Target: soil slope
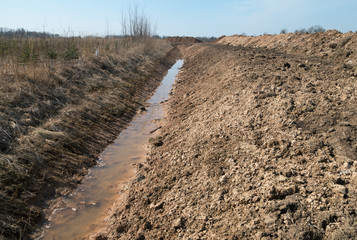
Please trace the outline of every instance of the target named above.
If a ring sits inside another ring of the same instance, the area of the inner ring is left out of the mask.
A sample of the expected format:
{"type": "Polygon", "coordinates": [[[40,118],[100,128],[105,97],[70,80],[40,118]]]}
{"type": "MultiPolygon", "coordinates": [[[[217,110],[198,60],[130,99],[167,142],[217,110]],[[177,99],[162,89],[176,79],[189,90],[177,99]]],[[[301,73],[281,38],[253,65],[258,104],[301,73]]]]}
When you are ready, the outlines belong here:
{"type": "MultiPolygon", "coordinates": [[[[357,145],[356,74],[352,61],[347,67],[345,60],[352,54],[337,57],[321,56],[276,48],[255,48],[240,46],[232,46],[231,41],[224,44],[196,44],[183,51],[185,62],[167,106],[167,115],[159,136],[152,140],[146,162],[138,166],[137,179],[130,184],[125,202],[112,217],[110,228],[96,239],[357,239],[357,145]]],[[[328,33],[304,37],[329,37],[328,33]]]]}

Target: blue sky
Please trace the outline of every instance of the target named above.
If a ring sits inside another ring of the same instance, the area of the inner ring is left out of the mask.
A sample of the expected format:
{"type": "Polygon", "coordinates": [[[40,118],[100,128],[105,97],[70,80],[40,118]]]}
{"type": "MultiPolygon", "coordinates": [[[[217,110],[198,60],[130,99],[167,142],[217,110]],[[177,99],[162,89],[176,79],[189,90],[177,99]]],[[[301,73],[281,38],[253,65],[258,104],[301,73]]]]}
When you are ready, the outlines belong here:
{"type": "Polygon", "coordinates": [[[135,3],[140,7],[156,26],[156,33],[160,35],[171,36],[177,35],[182,36],[213,36],[230,35],[244,33],[251,35],[259,35],[265,33],[279,33],[282,28],[287,28],[290,32],[300,28],[307,28],[313,25],[320,25],[327,29],[337,29],[344,32],[357,30],[357,0],[351,0],[145,0],[10,0],[0,0],[1,11],[0,18],[0,27],[17,28],[40,31],[45,30],[51,32],[72,35],[104,35],[107,31],[111,34],[120,34],[122,11],[127,12],[127,9],[135,3]]]}

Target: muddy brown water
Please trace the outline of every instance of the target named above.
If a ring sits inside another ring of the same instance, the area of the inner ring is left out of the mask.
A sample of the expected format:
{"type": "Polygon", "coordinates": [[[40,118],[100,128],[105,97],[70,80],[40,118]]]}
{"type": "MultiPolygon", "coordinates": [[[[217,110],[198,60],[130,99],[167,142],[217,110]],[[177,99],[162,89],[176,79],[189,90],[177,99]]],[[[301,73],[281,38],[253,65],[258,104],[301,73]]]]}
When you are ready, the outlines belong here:
{"type": "Polygon", "coordinates": [[[48,222],[45,226],[44,234],[40,239],[62,240],[63,239],[85,239],[91,233],[105,226],[105,217],[110,214],[109,210],[120,194],[120,189],[127,183],[134,178],[135,174],[134,164],[144,161],[146,151],[145,147],[149,139],[153,135],[151,132],[159,127],[154,121],[163,118],[163,109],[160,103],[168,99],[171,88],[179,69],[183,65],[183,60],[178,60],[174,66],[170,69],[155,93],[147,103],[148,105],[147,111],[136,116],[126,129],[122,131],[114,143],[106,148],[99,159],[97,166],[91,169],[89,173],[74,193],[63,200],[63,207],[55,209],[50,217],[48,222]]]}

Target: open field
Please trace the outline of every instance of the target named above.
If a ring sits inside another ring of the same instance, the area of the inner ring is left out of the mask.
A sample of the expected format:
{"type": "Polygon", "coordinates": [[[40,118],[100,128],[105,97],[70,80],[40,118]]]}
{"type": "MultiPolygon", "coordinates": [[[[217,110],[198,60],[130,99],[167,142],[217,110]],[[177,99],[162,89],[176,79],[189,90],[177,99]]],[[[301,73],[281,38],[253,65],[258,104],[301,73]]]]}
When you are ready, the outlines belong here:
{"type": "Polygon", "coordinates": [[[99,235],[98,239],[357,239],[357,114],[357,57],[357,35],[352,33],[342,34],[335,31],[315,34],[289,34],[255,37],[235,36],[222,38],[215,44],[201,43],[182,47],[184,65],[167,106],[167,113],[158,137],[150,143],[150,151],[145,162],[137,168],[137,178],[129,186],[126,199],[111,218],[111,226],[99,235]]]}
{"type": "Polygon", "coordinates": [[[159,84],[163,75],[172,64],[177,56],[169,42],[157,39],[77,38],[10,38],[0,38],[0,197],[0,239],[27,239],[28,233],[41,218],[41,209],[51,207],[44,204],[45,200],[68,194],[81,180],[86,173],[88,168],[96,163],[97,157],[109,143],[115,139],[118,134],[159,84]]]}

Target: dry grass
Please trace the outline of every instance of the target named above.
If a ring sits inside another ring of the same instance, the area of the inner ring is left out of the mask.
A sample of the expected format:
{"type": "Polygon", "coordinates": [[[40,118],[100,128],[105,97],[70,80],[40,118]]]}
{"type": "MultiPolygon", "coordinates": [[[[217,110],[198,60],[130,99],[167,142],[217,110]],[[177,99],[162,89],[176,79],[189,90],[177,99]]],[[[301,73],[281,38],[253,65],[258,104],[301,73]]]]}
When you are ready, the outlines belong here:
{"type": "Polygon", "coordinates": [[[135,113],[137,108],[147,95],[148,89],[153,86],[147,82],[163,70],[164,60],[172,47],[166,42],[158,39],[139,39],[99,38],[89,37],[87,38],[57,38],[49,39],[32,38],[12,39],[4,38],[0,39],[0,199],[0,237],[12,239],[25,238],[24,234],[28,232],[40,218],[40,207],[44,200],[62,193],[60,189],[70,186],[75,186],[88,167],[95,163],[97,155],[109,141],[113,140],[118,132],[135,113]]]}
{"type": "Polygon", "coordinates": [[[106,38],[90,37],[82,38],[78,37],[66,38],[11,38],[2,36],[0,39],[0,58],[1,74],[15,78],[22,74],[33,77],[37,77],[47,73],[54,68],[65,65],[74,60],[80,61],[84,61],[92,59],[99,53],[99,56],[118,55],[124,57],[133,52],[141,52],[150,51],[157,48],[157,44],[159,40],[150,39],[118,38],[106,38]]]}

